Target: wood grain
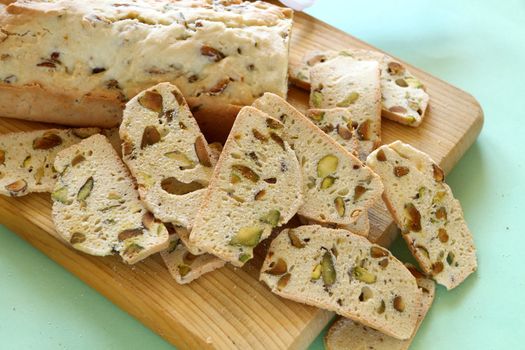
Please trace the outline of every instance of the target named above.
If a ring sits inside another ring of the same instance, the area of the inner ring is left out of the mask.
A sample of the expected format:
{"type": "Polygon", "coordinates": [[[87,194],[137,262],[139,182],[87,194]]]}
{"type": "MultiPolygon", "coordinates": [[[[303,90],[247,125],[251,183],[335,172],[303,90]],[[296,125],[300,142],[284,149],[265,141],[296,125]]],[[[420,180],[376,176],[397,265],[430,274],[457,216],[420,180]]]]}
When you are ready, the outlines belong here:
{"type": "MultiPolygon", "coordinates": [[[[18,234],[164,338],[181,349],[305,349],[332,317],[332,313],[299,304],[275,296],[257,280],[260,259],[256,259],[242,269],[227,267],[206,275],[189,285],[179,285],[174,282],[158,257],[153,257],[131,267],[124,264],[117,257],[99,258],[86,255],[67,247],[53,237],[54,229],[50,216],[50,199],[48,194],[35,194],[22,198],[0,198],[0,222],[18,234]]],[[[428,153],[448,172],[475,140],[483,125],[483,116],[480,106],[472,96],[411,66],[412,71],[424,82],[431,97],[429,112],[423,124],[417,129],[402,126],[386,120],[383,124],[383,141],[387,143],[397,139],[407,142],[428,153]]],[[[300,13],[295,16],[294,32],[292,37],[291,62],[298,62],[305,51],[325,48],[336,49],[350,47],[370,48],[370,46],[307,15],[300,13]]],[[[385,208],[379,204],[370,213],[372,230],[371,238],[387,247],[398,232],[385,208]]],[[[47,125],[0,118],[0,133],[49,127],[47,125]]],[[[307,92],[292,88],[288,99],[301,110],[306,108],[307,92]]]]}

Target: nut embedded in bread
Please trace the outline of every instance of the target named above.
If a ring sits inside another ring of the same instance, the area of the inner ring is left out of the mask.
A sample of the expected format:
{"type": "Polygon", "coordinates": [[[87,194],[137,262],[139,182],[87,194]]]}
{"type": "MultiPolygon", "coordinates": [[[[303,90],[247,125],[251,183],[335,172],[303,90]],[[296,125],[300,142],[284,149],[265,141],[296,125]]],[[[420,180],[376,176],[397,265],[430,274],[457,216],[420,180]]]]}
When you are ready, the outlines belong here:
{"type": "Polygon", "coordinates": [[[133,181],[126,168],[105,136],[94,135],[62,151],[56,156],[54,165],[59,175],[52,194],[53,206],[53,221],[58,234],[74,248],[88,254],[102,256],[110,255],[114,252],[118,252],[126,263],[132,264],[166,248],[168,244],[168,233],[164,225],[154,218],[141,203],[133,181]]]}
{"type": "Polygon", "coordinates": [[[449,289],[456,287],[472,273],[477,269],[477,261],[473,238],[466,224],[460,203],[455,199],[449,186],[444,183],[444,174],[440,167],[426,154],[407,144],[397,141],[391,144],[382,146],[368,156],[367,164],[381,177],[385,188],[384,199],[390,212],[398,225],[409,248],[425,273],[432,275],[435,280],[449,289]]]}
{"type": "Polygon", "coordinates": [[[267,284],[274,293],[286,298],[333,311],[343,316],[360,322],[398,339],[407,339],[413,334],[416,324],[420,300],[420,296],[415,279],[408,269],[387,250],[371,243],[364,238],[341,229],[331,229],[313,225],[284,230],[272,241],[261,270],[260,279],[267,284]]]}
{"type": "Polygon", "coordinates": [[[244,107],[239,113],[222,152],[190,234],[190,243],[206,252],[213,254],[237,266],[241,266],[253,256],[253,248],[261,241],[269,236],[273,228],[283,225],[295,214],[302,203],[302,179],[296,155],[285,140],[283,124],[264,113],[252,107],[244,107]]]}

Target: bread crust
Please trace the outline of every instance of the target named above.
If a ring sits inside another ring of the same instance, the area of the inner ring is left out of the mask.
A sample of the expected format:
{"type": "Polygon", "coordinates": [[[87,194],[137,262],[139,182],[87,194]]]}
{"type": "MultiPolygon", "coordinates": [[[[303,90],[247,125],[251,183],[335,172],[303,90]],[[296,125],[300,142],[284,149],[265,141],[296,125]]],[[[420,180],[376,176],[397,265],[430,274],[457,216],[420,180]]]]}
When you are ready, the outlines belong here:
{"type": "Polygon", "coordinates": [[[5,117],[73,126],[93,126],[107,128],[115,127],[120,123],[124,104],[117,98],[110,95],[91,95],[77,96],[46,90],[37,84],[20,87],[0,83],[0,115],[5,117]]]}

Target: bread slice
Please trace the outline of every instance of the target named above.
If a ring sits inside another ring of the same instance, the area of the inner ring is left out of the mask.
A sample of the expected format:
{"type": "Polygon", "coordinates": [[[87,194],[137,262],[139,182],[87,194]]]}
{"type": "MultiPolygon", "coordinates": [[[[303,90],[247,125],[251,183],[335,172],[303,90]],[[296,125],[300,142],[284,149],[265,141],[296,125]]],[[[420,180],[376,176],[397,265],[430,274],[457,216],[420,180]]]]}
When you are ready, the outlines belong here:
{"type": "Polygon", "coordinates": [[[297,65],[291,66],[289,71],[290,79],[293,84],[306,90],[310,90],[310,70],[312,66],[324,62],[338,56],[351,57],[356,60],[376,61],[380,64],[381,74],[382,108],[382,116],[405,125],[416,127],[420,125],[425,116],[429,101],[429,95],[426,93],[424,85],[408,70],[404,64],[389,56],[379,52],[360,49],[347,49],[339,51],[312,51],[305,54],[301,63],[297,65]]]}
{"type": "Polygon", "coordinates": [[[372,132],[371,126],[374,125],[374,121],[365,114],[352,114],[349,108],[333,108],[331,109],[311,109],[306,112],[306,116],[315,124],[350,152],[357,156],[364,162],[369,154],[380,145],[381,140],[379,132],[372,132]]]}
{"type": "Polygon", "coordinates": [[[48,192],[52,191],[58,175],[53,165],[56,154],[60,151],[79,142],[84,138],[102,131],[97,128],[86,128],[82,129],[51,129],[26,132],[16,132],[0,135],[0,195],[18,197],[34,192],[48,192]]]}
{"type": "Polygon", "coordinates": [[[186,228],[179,226],[173,226],[173,228],[180,241],[182,242],[188,251],[194,255],[200,255],[205,253],[204,251],[200,249],[196,246],[190,241],[190,231],[186,228]]]}
{"type": "Polygon", "coordinates": [[[204,200],[195,220],[190,236],[190,243],[207,252],[215,255],[237,266],[241,266],[253,256],[253,247],[270,235],[272,228],[283,225],[295,214],[302,203],[302,180],[300,168],[294,152],[284,139],[282,123],[252,107],[245,107],[239,112],[214,172],[204,200]]]}
{"type": "Polygon", "coordinates": [[[468,276],[476,270],[477,263],[473,238],[466,224],[460,204],[454,197],[449,186],[444,183],[444,173],[434,161],[427,155],[409,145],[397,141],[391,144],[382,146],[368,157],[367,164],[380,175],[385,186],[384,200],[389,210],[402,232],[402,235],[424,272],[432,275],[435,280],[449,289],[456,287],[468,276]]]}
{"type": "Polygon", "coordinates": [[[159,222],[148,212],[139,199],[134,183],[126,168],[105,136],[95,135],[58,153],[55,159],[54,165],[59,175],[52,194],[53,206],[52,213],[54,224],[59,235],[76,249],[92,255],[105,256],[117,251],[126,263],[132,264],[166,248],[168,244],[168,233],[163,224],[159,222]]]}
{"type": "Polygon", "coordinates": [[[383,190],[379,177],[375,174],[358,159],[318,128],[308,119],[283,99],[274,94],[266,93],[254,102],[253,106],[284,123],[288,142],[294,150],[300,162],[303,175],[304,204],[299,208],[298,214],[309,220],[325,224],[348,225],[355,223],[362,214],[378,200],[383,190]]]}
{"type": "Polygon", "coordinates": [[[299,220],[302,224],[307,225],[320,225],[326,227],[333,228],[337,228],[344,229],[350,231],[355,234],[365,237],[367,237],[369,233],[370,229],[370,222],[368,216],[368,211],[364,211],[357,219],[355,222],[347,225],[339,225],[327,223],[319,223],[314,220],[310,220],[299,216],[299,220]]]}
{"type": "Polygon", "coordinates": [[[179,239],[176,234],[170,234],[170,243],[168,249],[164,250],[160,254],[173,278],[180,284],[185,284],[189,283],[203,275],[224,266],[226,262],[221,260],[210,254],[195,255],[191,253],[179,239]]]}
{"type": "Polygon", "coordinates": [[[361,123],[358,133],[359,139],[373,141],[363,147],[360,153],[362,159],[371,152],[369,145],[372,149],[380,144],[381,134],[381,98],[379,64],[374,61],[358,61],[349,57],[339,56],[331,60],[318,64],[311,68],[310,75],[312,87],[310,95],[310,108],[330,109],[340,107],[348,109],[352,116],[361,123]]]}
{"type": "Polygon", "coordinates": [[[210,154],[210,150],[184,98],[176,86],[168,83],[160,83],[140,93],[126,104],[120,129],[120,136],[123,141],[123,158],[137,182],[139,194],[146,207],[161,221],[189,227],[203,196],[210,179],[215,160],[210,154]]]}
{"type": "Polygon", "coordinates": [[[332,324],[324,339],[325,347],[328,350],[366,349],[381,350],[408,350],[416,334],[417,330],[421,324],[433,302],[435,291],[435,285],[433,281],[418,273],[415,277],[421,294],[421,299],[416,329],[410,338],[406,340],[401,340],[387,336],[380,332],[360,324],[358,322],[342,317],[332,324]]]}
{"type": "Polygon", "coordinates": [[[283,230],[272,242],[261,269],[260,280],[266,283],[273,292],[283,297],[307,304],[330,310],[399,339],[407,339],[414,333],[420,301],[420,296],[415,279],[407,268],[384,248],[370,243],[367,239],[344,230],[324,228],[316,225],[283,230]]]}

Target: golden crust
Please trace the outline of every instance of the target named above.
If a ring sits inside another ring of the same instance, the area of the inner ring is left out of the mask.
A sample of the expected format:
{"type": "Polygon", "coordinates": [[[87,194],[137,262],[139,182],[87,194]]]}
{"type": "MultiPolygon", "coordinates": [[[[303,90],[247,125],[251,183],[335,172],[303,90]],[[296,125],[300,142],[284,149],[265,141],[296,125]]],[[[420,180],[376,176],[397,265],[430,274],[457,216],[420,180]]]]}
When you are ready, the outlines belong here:
{"type": "Polygon", "coordinates": [[[107,96],[95,95],[86,95],[79,98],[71,95],[53,92],[46,90],[37,84],[20,87],[11,86],[6,84],[0,84],[0,115],[6,117],[75,126],[94,126],[108,128],[118,125],[121,120],[123,105],[118,99],[107,96]]]}

